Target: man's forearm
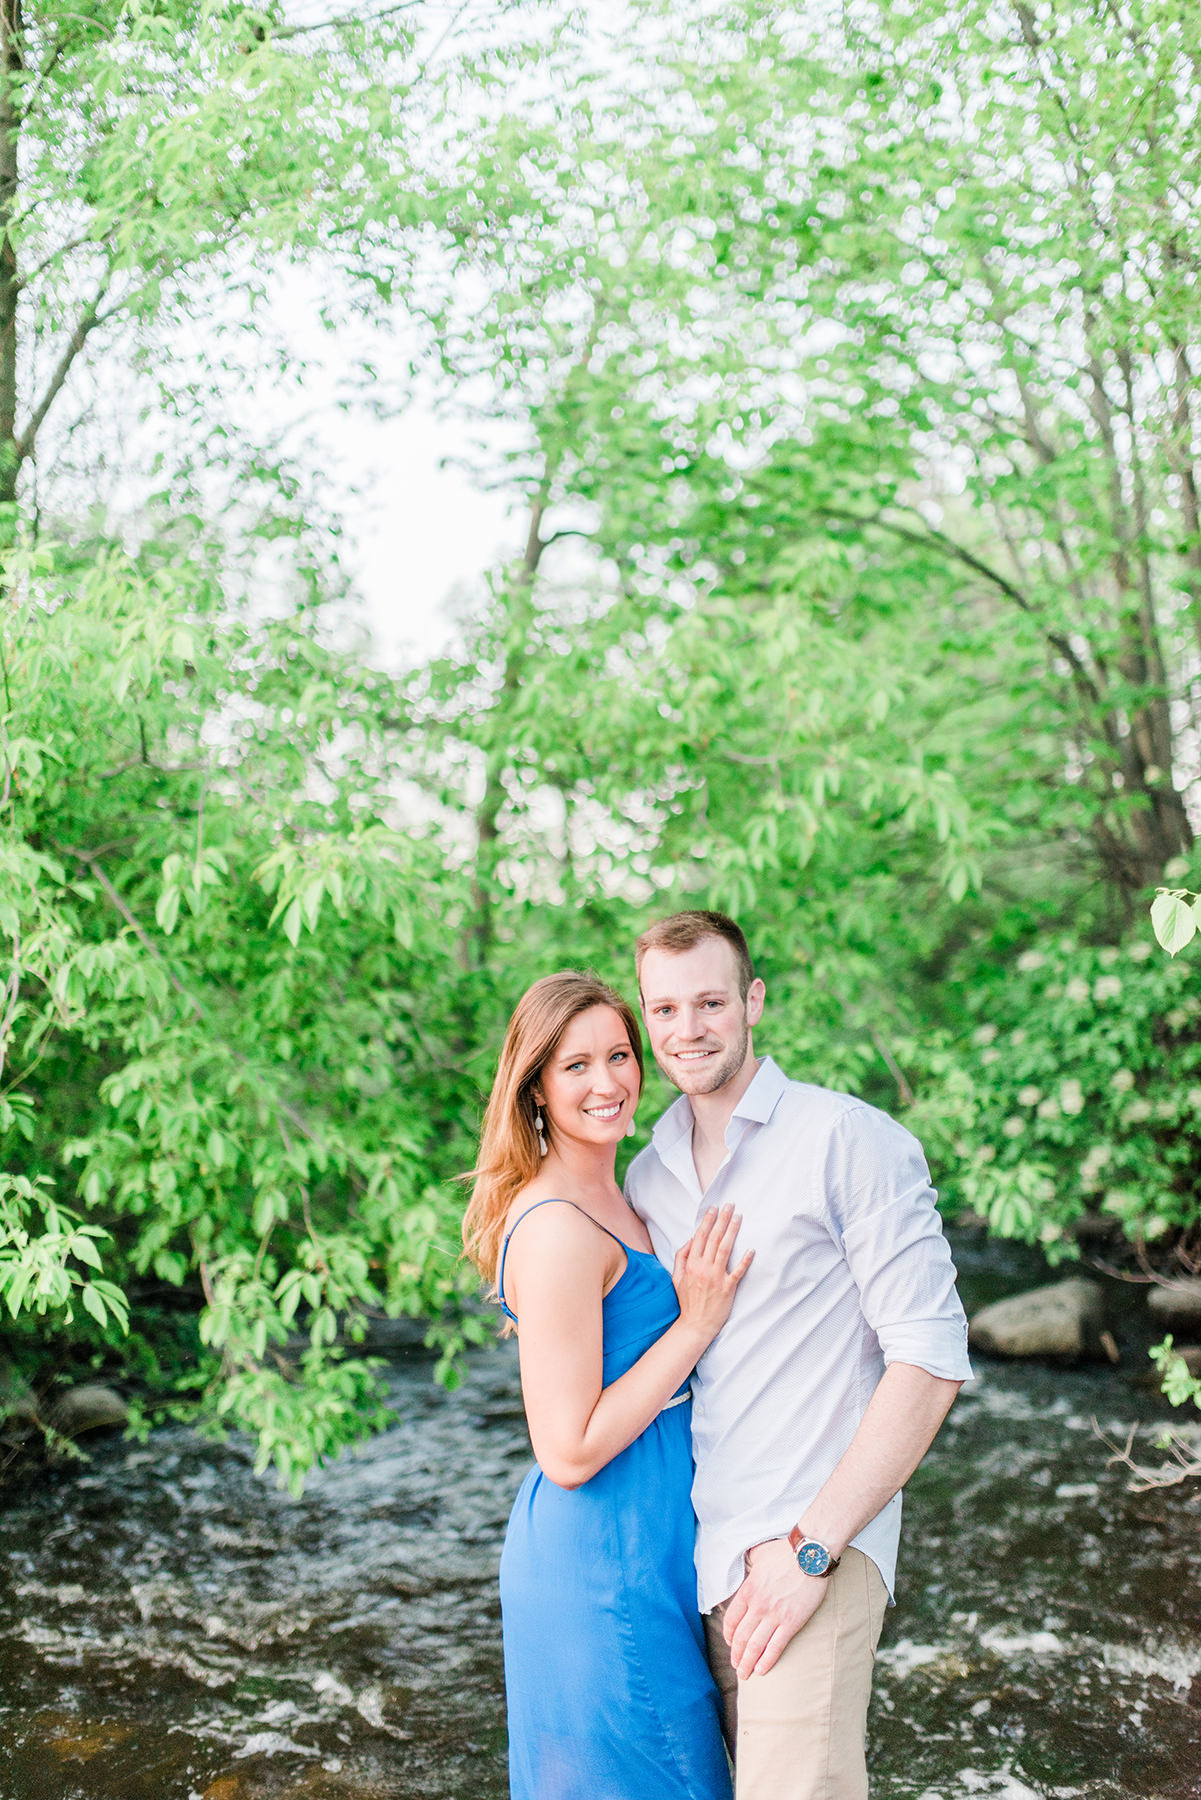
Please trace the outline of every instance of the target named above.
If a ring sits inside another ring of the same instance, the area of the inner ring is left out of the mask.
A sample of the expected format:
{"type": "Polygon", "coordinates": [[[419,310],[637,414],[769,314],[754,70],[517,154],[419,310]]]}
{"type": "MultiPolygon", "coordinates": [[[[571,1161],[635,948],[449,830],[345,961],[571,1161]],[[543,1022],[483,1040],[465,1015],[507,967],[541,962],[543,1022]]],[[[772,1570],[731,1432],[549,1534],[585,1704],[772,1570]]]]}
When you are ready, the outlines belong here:
{"type": "Polygon", "coordinates": [[[960,1382],[937,1378],[918,1366],[896,1362],[886,1370],[848,1448],[820,1491],[797,1522],[807,1536],[820,1540],[836,1557],[901,1489],[928,1450],[957,1393],[960,1382]]]}
{"type": "MultiPolygon", "coordinates": [[[[961,1383],[941,1379],[914,1365],[894,1363],[886,1370],[848,1448],[821,1490],[797,1522],[806,1536],[819,1540],[837,1558],[905,1483],[929,1447],[961,1383]]],[[[726,1606],[723,1627],[733,1666],[741,1678],[770,1671],[792,1637],[808,1623],[829,1590],[825,1578],[801,1573],[788,1542],[776,1537],[749,1550],[747,1577],[726,1606]]]]}

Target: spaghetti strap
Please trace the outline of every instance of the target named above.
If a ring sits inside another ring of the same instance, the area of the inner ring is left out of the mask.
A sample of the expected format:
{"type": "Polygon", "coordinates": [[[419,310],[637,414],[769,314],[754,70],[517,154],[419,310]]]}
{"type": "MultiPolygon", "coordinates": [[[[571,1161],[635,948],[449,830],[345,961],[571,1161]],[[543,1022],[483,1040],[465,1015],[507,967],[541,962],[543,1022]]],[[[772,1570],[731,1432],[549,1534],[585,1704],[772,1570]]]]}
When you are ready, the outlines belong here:
{"type": "Polygon", "coordinates": [[[504,1269],[510,1239],[523,1219],[535,1210],[548,1204],[565,1204],[578,1211],[599,1229],[619,1244],[629,1257],[632,1253],[631,1248],[613,1232],[593,1218],[591,1214],[576,1203],[557,1197],[551,1197],[533,1204],[520,1214],[503,1240],[497,1283],[498,1298],[502,1311],[514,1324],[518,1323],[516,1315],[511,1311],[504,1297],[504,1269]]]}

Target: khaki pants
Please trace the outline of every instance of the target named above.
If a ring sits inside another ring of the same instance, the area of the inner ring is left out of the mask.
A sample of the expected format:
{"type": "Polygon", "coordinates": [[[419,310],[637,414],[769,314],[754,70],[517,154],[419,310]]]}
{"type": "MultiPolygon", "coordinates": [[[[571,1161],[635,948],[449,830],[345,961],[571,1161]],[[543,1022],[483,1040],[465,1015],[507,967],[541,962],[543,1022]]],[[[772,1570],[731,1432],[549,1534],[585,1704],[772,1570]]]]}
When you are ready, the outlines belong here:
{"type": "Polygon", "coordinates": [[[734,1751],[737,1800],[868,1800],[865,1754],[866,1722],[873,1666],[887,1601],[886,1587],[874,1563],[859,1550],[849,1547],[829,1582],[829,1592],[810,1622],[793,1638],[770,1673],[740,1681],[733,1671],[722,1631],[723,1606],[704,1616],[709,1662],[723,1699],[727,1741],[734,1751]]]}

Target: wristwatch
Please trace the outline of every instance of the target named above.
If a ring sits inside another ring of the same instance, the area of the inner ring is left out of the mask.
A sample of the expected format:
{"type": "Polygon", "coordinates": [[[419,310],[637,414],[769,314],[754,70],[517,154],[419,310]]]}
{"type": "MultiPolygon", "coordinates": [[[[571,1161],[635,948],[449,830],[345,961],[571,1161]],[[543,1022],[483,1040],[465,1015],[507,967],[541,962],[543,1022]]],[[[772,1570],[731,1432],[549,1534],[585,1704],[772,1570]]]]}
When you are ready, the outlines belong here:
{"type": "Polygon", "coordinates": [[[788,1542],[795,1555],[799,1569],[805,1575],[827,1579],[839,1565],[841,1558],[833,1556],[827,1547],[818,1540],[806,1536],[800,1527],[796,1526],[788,1533],[788,1542]]]}

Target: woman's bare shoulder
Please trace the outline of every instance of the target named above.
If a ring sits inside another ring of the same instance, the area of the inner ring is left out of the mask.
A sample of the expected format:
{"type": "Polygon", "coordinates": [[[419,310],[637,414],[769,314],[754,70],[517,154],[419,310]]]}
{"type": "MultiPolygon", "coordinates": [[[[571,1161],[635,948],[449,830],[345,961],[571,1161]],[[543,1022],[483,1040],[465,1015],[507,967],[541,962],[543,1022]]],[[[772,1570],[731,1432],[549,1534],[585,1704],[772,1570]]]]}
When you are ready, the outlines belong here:
{"type": "Polygon", "coordinates": [[[516,1197],[506,1220],[506,1236],[511,1239],[509,1256],[516,1255],[521,1263],[549,1260],[561,1268],[567,1260],[590,1271],[607,1269],[611,1254],[620,1255],[620,1247],[585,1208],[535,1181],[516,1197]]]}
{"type": "Polygon", "coordinates": [[[621,1252],[583,1209],[553,1193],[536,1196],[528,1190],[515,1202],[505,1226],[508,1233],[505,1284],[509,1303],[518,1314],[539,1294],[573,1295],[576,1305],[586,1305],[593,1293],[599,1299],[616,1275],[610,1252],[620,1258],[621,1252]]]}

